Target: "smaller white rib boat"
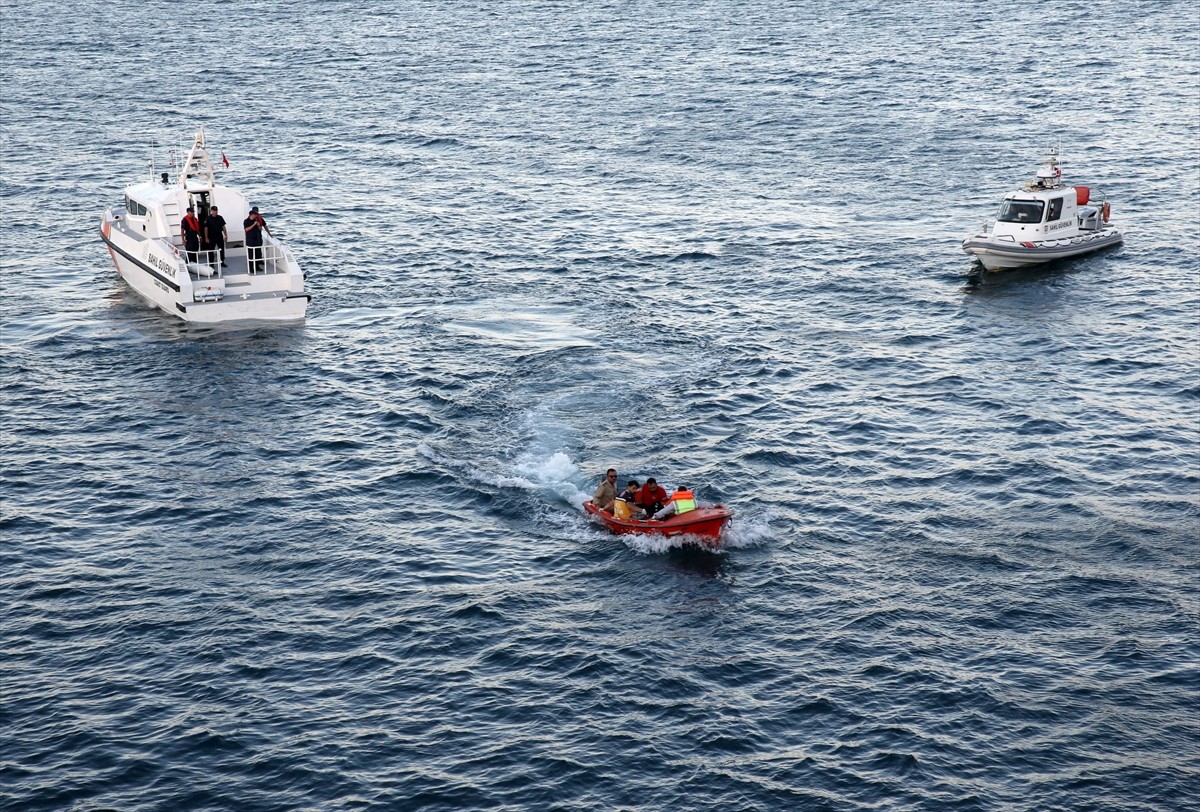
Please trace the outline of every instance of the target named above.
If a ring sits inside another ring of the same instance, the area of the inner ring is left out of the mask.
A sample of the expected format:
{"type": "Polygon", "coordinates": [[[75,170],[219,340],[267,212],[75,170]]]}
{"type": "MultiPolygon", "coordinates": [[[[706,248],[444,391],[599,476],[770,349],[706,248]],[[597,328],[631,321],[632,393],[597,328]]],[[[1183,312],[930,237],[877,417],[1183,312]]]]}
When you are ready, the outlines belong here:
{"type": "Polygon", "coordinates": [[[265,229],[259,229],[261,245],[247,245],[244,224],[252,211],[242,193],[216,183],[214,167],[205,145],[205,133],[201,127],[174,183],[165,171],[156,179],[152,163],[150,180],[126,187],[124,204],[105,211],[100,230],[118,273],[135,291],[161,309],[192,323],[215,323],[235,321],[294,321],[303,319],[311,297],[305,288],[305,277],[291,251],[265,229]],[[182,239],[182,223],[187,209],[192,208],[202,230],[212,207],[216,206],[226,222],[227,237],[223,259],[217,249],[187,250],[182,239]]]}
{"type": "Polygon", "coordinates": [[[1109,222],[1111,207],[1106,199],[1093,203],[1090,187],[1063,185],[1057,149],[1052,149],[1033,180],[1004,197],[994,224],[985,221],[982,232],[963,241],[962,250],[977,257],[988,272],[1028,266],[1074,256],[1121,244],[1123,237],[1121,230],[1109,222]]]}

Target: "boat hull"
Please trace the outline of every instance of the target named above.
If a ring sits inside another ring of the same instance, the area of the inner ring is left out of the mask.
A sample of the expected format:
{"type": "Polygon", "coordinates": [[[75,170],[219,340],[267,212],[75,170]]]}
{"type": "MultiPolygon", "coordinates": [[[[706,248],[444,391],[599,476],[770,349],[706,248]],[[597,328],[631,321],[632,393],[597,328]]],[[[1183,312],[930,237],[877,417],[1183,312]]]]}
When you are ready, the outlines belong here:
{"type": "Polygon", "coordinates": [[[1031,266],[1081,255],[1120,244],[1124,240],[1121,232],[1114,226],[1108,226],[1101,230],[1058,239],[1024,243],[998,239],[989,236],[981,235],[964,240],[962,246],[965,252],[978,258],[987,271],[997,271],[1031,266]]]}
{"type": "Polygon", "coordinates": [[[681,515],[671,516],[663,520],[648,520],[618,519],[611,514],[601,510],[589,500],[584,505],[585,512],[613,532],[624,535],[657,535],[667,537],[686,536],[711,549],[719,548],[721,533],[733,516],[733,510],[720,506],[696,509],[681,515]]]}
{"type": "Polygon", "coordinates": [[[243,294],[233,293],[221,279],[192,278],[174,253],[168,255],[161,247],[149,241],[131,240],[113,226],[112,214],[108,213],[99,230],[118,274],[138,295],[162,311],[191,323],[216,324],[231,322],[295,322],[304,320],[311,296],[305,292],[297,293],[280,287],[270,290],[256,290],[243,294]]]}

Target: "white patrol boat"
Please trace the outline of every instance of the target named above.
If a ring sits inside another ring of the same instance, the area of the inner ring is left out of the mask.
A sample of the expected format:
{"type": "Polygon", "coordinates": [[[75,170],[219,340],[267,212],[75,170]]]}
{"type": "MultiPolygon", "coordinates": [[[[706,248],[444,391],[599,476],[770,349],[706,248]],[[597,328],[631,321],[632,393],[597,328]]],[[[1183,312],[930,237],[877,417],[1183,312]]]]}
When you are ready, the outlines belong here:
{"type": "Polygon", "coordinates": [[[203,324],[236,321],[293,321],[303,319],[311,296],[305,289],[305,277],[291,252],[263,229],[261,246],[246,246],[243,223],[251,210],[243,194],[216,183],[214,166],[206,149],[204,130],[200,129],[174,184],[165,171],[156,180],[151,162],[151,180],[126,187],[124,204],[105,211],[100,231],[119,274],[132,288],[156,306],[187,321],[203,324]],[[224,264],[216,249],[186,251],[180,227],[187,208],[192,207],[202,228],[212,206],[217,206],[227,225],[224,264]]]}
{"type": "Polygon", "coordinates": [[[988,272],[1032,265],[1082,254],[1119,244],[1124,240],[1120,229],[1109,223],[1111,208],[1107,200],[1092,202],[1089,186],[1064,186],[1056,148],[1052,150],[1032,181],[1004,197],[994,223],[985,222],[981,233],[962,241],[963,251],[977,257],[988,272]]]}

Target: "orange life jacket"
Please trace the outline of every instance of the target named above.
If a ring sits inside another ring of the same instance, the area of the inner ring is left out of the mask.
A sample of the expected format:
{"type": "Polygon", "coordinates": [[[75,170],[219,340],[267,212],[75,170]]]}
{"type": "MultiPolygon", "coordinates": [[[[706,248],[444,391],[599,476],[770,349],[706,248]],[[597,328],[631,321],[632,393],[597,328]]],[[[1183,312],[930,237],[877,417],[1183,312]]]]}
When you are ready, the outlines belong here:
{"type": "Polygon", "coordinates": [[[676,507],[675,513],[678,515],[696,509],[697,505],[693,493],[686,490],[677,490],[672,495],[670,501],[675,503],[676,507]]]}

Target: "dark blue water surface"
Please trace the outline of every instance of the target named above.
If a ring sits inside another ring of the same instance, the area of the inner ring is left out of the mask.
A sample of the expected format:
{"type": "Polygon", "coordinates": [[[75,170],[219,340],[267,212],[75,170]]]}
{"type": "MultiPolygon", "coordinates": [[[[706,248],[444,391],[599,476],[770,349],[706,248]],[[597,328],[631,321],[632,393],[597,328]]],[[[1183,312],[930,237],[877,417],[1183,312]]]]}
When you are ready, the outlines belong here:
{"type": "Polygon", "coordinates": [[[738,2],[55,4],[33,0],[0,8],[2,459],[3,684],[0,711],[0,804],[9,809],[1195,810],[1200,792],[1199,537],[1200,529],[1200,20],[1190,3],[738,2]],[[100,216],[161,146],[185,145],[200,124],[233,165],[222,180],[246,192],[308,270],[315,298],[302,327],[200,330],[151,309],[118,279],[97,233],[100,216]],[[1107,193],[1128,241],[1113,251],[984,280],[958,245],[1059,144],[1067,179],[1107,193]],[[732,505],[738,514],[721,555],[616,538],[587,523],[579,507],[609,465],[732,505]]]}

